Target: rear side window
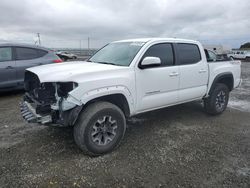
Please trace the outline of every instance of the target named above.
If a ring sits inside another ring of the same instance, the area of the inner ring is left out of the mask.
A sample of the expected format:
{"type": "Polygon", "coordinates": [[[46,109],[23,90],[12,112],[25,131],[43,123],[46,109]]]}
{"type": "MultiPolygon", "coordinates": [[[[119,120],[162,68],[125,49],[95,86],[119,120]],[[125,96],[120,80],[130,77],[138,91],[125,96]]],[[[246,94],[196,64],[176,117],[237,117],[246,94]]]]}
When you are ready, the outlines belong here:
{"type": "Polygon", "coordinates": [[[48,51],[38,49],[30,48],[20,47],[16,47],[16,60],[26,60],[38,58],[43,56],[48,53],[46,52],[48,51]]]}
{"type": "Polygon", "coordinates": [[[213,52],[209,50],[205,50],[207,49],[203,50],[205,51],[206,57],[208,62],[213,62],[217,60],[217,55],[213,52]]]}
{"type": "Polygon", "coordinates": [[[38,57],[42,57],[46,55],[48,52],[44,50],[38,49],[37,48],[38,56],[38,57]]]}
{"type": "Polygon", "coordinates": [[[181,65],[192,64],[199,62],[201,59],[200,51],[197,45],[193,44],[177,44],[177,48],[179,57],[179,60],[181,65]]]}
{"type": "Polygon", "coordinates": [[[157,57],[161,59],[161,66],[170,66],[174,64],[174,57],[172,45],[168,43],[163,43],[161,44],[157,44],[150,47],[144,54],[142,59],[144,59],[146,57],[157,57]]]}
{"type": "Polygon", "coordinates": [[[11,47],[1,47],[0,50],[0,62],[7,61],[11,61],[12,59],[12,51],[11,47]]]}

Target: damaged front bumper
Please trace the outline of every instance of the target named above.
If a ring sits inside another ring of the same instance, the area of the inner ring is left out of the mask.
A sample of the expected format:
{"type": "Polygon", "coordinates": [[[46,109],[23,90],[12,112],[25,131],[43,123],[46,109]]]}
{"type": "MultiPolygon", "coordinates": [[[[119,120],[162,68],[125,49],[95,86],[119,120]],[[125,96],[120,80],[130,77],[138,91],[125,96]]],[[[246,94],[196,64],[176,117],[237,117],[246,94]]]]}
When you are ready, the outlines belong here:
{"type": "Polygon", "coordinates": [[[49,105],[44,105],[35,100],[26,93],[23,100],[20,104],[20,109],[22,117],[29,123],[37,123],[45,125],[59,126],[63,127],[68,126],[73,126],[78,117],[78,116],[81,111],[83,106],[81,105],[70,105],[70,102],[66,99],[58,101],[57,105],[53,104],[49,105]]]}
{"type": "Polygon", "coordinates": [[[29,103],[25,101],[24,101],[20,103],[20,109],[22,117],[29,123],[39,123],[44,124],[51,123],[52,121],[52,116],[50,115],[46,115],[42,116],[36,113],[36,109],[29,103]]]}
{"type": "Polygon", "coordinates": [[[24,87],[26,92],[24,96],[23,100],[20,105],[21,114],[26,121],[31,123],[35,123],[64,126],[70,126],[74,124],[81,110],[83,105],[81,102],[71,95],[71,91],[78,87],[78,83],[72,82],[71,81],[67,82],[45,82],[41,83],[38,76],[30,71],[25,71],[24,87]]]}
{"type": "Polygon", "coordinates": [[[24,101],[20,103],[20,109],[22,117],[29,123],[37,123],[45,125],[59,126],[62,127],[69,126],[73,126],[75,123],[78,117],[78,116],[82,109],[82,106],[77,106],[71,109],[64,111],[54,110],[50,110],[49,112],[41,114],[37,113],[37,108],[36,104],[27,102],[28,101],[24,101]]]}

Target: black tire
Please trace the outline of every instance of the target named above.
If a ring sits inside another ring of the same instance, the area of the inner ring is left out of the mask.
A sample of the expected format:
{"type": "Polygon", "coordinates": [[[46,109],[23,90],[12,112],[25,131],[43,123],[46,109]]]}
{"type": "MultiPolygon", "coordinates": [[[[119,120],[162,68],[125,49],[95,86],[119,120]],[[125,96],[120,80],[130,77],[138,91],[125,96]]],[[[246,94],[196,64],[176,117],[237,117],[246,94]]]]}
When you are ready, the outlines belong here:
{"type": "Polygon", "coordinates": [[[232,56],[230,56],[230,60],[234,60],[234,57],[232,56]]]}
{"type": "Polygon", "coordinates": [[[211,93],[209,97],[204,99],[204,107],[206,112],[212,115],[217,115],[222,113],[226,108],[228,103],[229,97],[229,91],[228,87],[224,84],[220,83],[217,83],[215,87],[211,93]]]}
{"type": "Polygon", "coordinates": [[[120,143],[125,133],[126,127],[126,122],[124,114],[120,108],[113,104],[108,102],[96,102],[86,107],[86,109],[80,114],[76,123],[74,127],[74,138],[76,143],[81,149],[84,153],[93,156],[98,156],[103,154],[108,153],[115,149],[120,143]]]}

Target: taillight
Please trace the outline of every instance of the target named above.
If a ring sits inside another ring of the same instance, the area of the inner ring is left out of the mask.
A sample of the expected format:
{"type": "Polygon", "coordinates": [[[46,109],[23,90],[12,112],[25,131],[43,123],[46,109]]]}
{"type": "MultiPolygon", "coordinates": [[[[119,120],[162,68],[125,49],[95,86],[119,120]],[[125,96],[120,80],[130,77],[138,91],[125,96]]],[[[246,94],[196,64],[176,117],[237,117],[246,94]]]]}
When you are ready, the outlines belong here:
{"type": "Polygon", "coordinates": [[[57,59],[52,61],[55,63],[59,63],[64,62],[60,59],[57,59]]]}

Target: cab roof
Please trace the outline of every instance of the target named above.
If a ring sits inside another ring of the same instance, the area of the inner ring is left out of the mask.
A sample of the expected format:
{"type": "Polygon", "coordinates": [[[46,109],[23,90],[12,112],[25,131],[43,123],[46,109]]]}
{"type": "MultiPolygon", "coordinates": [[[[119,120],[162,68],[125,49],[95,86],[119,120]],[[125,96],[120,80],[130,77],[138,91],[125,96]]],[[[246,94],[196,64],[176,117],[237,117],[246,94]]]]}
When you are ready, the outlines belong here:
{"type": "Polygon", "coordinates": [[[36,45],[21,43],[0,43],[0,47],[14,47],[12,46],[17,47],[21,47],[34,48],[38,49],[47,50],[47,51],[51,49],[49,49],[41,46],[36,45]]]}
{"type": "Polygon", "coordinates": [[[133,39],[128,39],[124,40],[114,41],[114,43],[117,42],[152,42],[163,41],[178,42],[186,42],[193,43],[197,43],[197,41],[193,40],[186,39],[174,38],[137,38],[133,39]]]}

